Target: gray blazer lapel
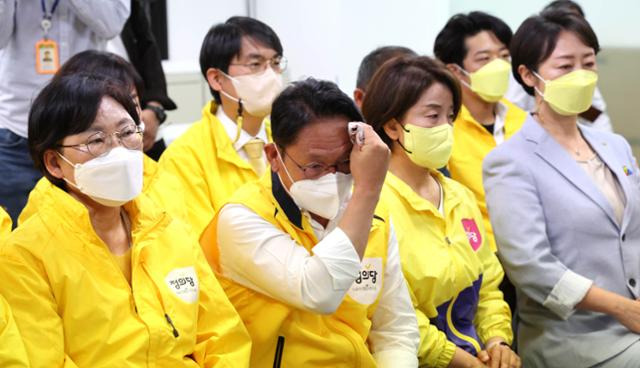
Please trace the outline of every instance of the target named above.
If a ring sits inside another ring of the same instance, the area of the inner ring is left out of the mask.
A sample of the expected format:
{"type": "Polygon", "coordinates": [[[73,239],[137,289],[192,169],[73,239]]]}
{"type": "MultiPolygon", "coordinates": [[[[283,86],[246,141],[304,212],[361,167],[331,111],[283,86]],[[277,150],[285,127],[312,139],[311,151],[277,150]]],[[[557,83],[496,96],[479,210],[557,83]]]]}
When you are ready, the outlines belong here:
{"type": "Polygon", "coordinates": [[[613,173],[620,184],[625,196],[625,207],[623,215],[623,219],[621,228],[623,232],[628,223],[630,216],[629,212],[631,208],[632,203],[629,199],[632,188],[630,186],[629,180],[627,180],[626,175],[623,171],[623,163],[620,162],[607,141],[601,138],[596,137],[587,130],[585,129],[581,129],[583,135],[590,145],[606,165],[613,173]]]}
{"type": "Polygon", "coordinates": [[[531,117],[522,129],[526,129],[525,134],[528,140],[537,143],[535,153],[539,156],[557,171],[561,175],[581,191],[604,211],[613,223],[618,227],[613,209],[602,193],[588,175],[561,145],[557,142],[531,117]]]}

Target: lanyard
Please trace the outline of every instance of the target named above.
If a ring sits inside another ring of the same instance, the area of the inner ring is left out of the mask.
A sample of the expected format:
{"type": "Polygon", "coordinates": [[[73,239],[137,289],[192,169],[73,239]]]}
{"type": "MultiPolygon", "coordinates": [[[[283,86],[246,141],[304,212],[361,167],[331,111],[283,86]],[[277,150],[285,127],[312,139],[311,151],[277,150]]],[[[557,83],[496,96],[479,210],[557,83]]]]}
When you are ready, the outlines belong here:
{"type": "Polygon", "coordinates": [[[54,0],[50,13],[48,13],[46,7],[45,0],[41,0],[41,6],[43,14],[43,18],[41,22],[41,26],[44,32],[45,37],[45,39],[47,35],[49,30],[50,29],[52,24],[51,20],[54,13],[59,3],[59,0],[54,0]]]}

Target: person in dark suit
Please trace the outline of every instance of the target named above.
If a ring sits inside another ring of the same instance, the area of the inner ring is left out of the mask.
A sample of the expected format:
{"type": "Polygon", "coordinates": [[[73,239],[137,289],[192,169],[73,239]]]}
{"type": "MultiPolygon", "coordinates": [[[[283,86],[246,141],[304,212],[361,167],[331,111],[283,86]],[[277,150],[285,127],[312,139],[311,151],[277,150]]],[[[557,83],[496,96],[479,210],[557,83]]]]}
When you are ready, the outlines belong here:
{"type": "Polygon", "coordinates": [[[152,29],[151,11],[156,7],[166,6],[165,1],[143,0],[131,0],[131,15],[125,24],[121,34],[121,38],[126,50],[129,60],[143,79],[144,85],[144,92],[140,98],[142,105],[141,119],[145,122],[144,148],[145,154],[157,161],[166,147],[163,139],[157,140],[156,137],[159,125],[165,121],[167,116],[165,110],[175,110],[177,106],[168,95],[166,81],[161,62],[161,54],[152,29]]]}

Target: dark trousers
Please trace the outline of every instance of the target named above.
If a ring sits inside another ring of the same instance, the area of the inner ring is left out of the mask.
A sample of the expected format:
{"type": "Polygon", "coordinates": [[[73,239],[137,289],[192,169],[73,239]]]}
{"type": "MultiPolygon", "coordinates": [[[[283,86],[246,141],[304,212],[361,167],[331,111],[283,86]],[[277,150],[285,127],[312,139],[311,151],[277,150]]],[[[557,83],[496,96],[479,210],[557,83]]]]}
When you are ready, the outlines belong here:
{"type": "Polygon", "coordinates": [[[27,143],[27,139],[18,135],[7,129],[0,128],[0,175],[2,175],[0,190],[0,206],[4,207],[12,219],[14,228],[17,224],[17,219],[19,215],[26,203],[30,192],[42,175],[34,166],[30,156],[27,143]]]}
{"type": "Polygon", "coordinates": [[[517,352],[517,328],[518,316],[517,309],[516,290],[514,286],[510,281],[505,273],[502,283],[499,285],[499,289],[502,291],[504,300],[509,306],[511,310],[512,314],[512,327],[514,338],[512,346],[512,349],[517,352]]]}

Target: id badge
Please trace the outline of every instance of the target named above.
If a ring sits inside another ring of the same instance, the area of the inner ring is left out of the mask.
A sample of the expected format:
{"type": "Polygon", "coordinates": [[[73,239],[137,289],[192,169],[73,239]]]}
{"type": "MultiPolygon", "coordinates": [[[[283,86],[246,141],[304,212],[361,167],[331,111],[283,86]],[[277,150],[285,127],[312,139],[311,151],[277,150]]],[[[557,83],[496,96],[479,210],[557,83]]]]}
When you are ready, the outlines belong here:
{"type": "Polygon", "coordinates": [[[42,39],[36,43],[36,72],[39,74],[54,74],[58,70],[59,66],[59,59],[58,46],[56,42],[50,39],[42,39]]]}

